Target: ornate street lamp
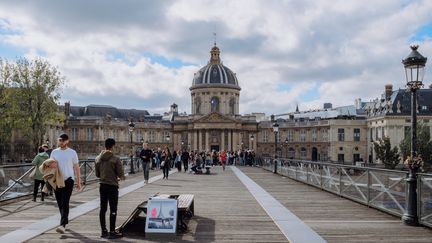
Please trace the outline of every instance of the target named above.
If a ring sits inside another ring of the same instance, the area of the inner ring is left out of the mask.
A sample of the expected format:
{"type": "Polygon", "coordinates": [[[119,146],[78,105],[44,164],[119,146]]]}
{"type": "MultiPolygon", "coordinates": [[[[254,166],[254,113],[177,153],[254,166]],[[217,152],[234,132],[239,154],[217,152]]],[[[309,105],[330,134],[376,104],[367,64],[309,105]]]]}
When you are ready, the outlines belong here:
{"type": "Polygon", "coordinates": [[[288,142],[289,144],[288,136],[285,140],[286,152],[286,158],[288,158],[288,142]]]}
{"type": "Polygon", "coordinates": [[[144,139],[142,137],[140,140],[141,146],[144,142],[144,139]]]}
{"type": "Polygon", "coordinates": [[[274,135],[275,133],[275,152],[274,159],[275,157],[274,164],[274,173],[277,173],[277,153],[278,147],[277,149],[278,144],[278,140],[277,140],[279,129],[279,125],[275,119],[274,115],[271,115],[271,119],[272,123],[274,120],[273,126],[272,124],[274,135]]]}
{"type": "Polygon", "coordinates": [[[184,144],[185,144],[183,140],[181,140],[181,150],[185,149],[184,148],[184,144]]]}
{"type": "Polygon", "coordinates": [[[253,146],[254,144],[253,145],[254,142],[254,136],[253,133],[250,137],[251,143],[252,147],[251,145],[253,151],[254,148],[253,146]]]}
{"type": "Polygon", "coordinates": [[[169,147],[170,140],[171,138],[169,134],[167,134],[165,138],[166,142],[168,145],[169,147]]]}
{"type": "Polygon", "coordinates": [[[133,133],[135,126],[135,125],[132,120],[131,120],[128,125],[128,128],[130,135],[131,150],[130,157],[131,164],[130,165],[130,174],[134,174],[135,173],[134,168],[133,153],[134,155],[133,142],[133,133]]]}
{"type": "Polygon", "coordinates": [[[411,48],[411,53],[406,58],[402,60],[405,70],[407,84],[407,88],[411,93],[411,152],[405,163],[409,169],[409,174],[406,180],[407,186],[407,192],[406,201],[407,209],[402,218],[405,225],[418,226],[417,202],[417,173],[418,169],[421,165],[421,159],[418,155],[416,136],[417,120],[417,90],[421,88],[423,85],[424,68],[428,58],[422,56],[417,50],[419,46],[414,44],[411,48]]]}

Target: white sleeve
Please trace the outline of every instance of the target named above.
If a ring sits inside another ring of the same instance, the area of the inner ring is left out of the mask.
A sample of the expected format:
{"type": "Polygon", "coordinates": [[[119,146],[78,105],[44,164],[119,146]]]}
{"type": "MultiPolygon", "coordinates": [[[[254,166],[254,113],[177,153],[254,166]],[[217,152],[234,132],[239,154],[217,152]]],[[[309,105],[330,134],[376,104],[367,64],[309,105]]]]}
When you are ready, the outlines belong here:
{"type": "Polygon", "coordinates": [[[75,164],[79,164],[78,156],[75,150],[74,152],[73,155],[74,153],[73,158],[73,163],[75,164]]]}

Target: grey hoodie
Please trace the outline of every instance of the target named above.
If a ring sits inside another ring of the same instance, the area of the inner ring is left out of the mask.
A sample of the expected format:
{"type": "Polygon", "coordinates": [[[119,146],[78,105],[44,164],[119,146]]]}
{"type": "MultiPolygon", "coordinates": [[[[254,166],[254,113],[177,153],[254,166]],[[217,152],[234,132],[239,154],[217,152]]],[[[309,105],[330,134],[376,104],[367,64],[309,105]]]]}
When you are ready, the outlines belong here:
{"type": "Polygon", "coordinates": [[[105,150],[96,158],[95,170],[97,178],[100,178],[100,183],[103,184],[118,186],[118,179],[125,179],[123,166],[119,158],[120,157],[115,156],[111,151],[105,150]]]}

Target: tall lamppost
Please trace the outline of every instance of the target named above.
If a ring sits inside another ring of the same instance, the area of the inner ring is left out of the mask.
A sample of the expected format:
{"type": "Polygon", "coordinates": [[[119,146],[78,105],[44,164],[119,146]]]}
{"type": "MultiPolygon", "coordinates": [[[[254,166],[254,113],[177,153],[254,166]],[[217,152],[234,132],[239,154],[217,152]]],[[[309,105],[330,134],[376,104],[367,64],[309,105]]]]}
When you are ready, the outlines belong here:
{"type": "Polygon", "coordinates": [[[253,145],[254,141],[254,136],[253,133],[250,137],[251,143],[251,147],[252,149],[250,150],[254,150],[254,143],[253,145]]]}
{"type": "Polygon", "coordinates": [[[184,148],[184,144],[185,144],[183,140],[181,140],[181,150],[185,149],[184,148]]]}
{"type": "Polygon", "coordinates": [[[277,158],[278,142],[278,138],[277,140],[279,129],[279,125],[275,119],[274,120],[274,115],[271,115],[271,120],[274,121],[273,126],[272,124],[274,135],[275,133],[275,147],[274,164],[274,173],[277,173],[277,158]]]}
{"type": "Polygon", "coordinates": [[[414,226],[418,225],[417,202],[417,173],[418,169],[421,165],[421,159],[418,155],[416,127],[417,125],[417,92],[423,85],[422,81],[424,74],[424,70],[427,58],[422,56],[417,50],[419,46],[414,44],[411,48],[411,53],[406,58],[402,60],[405,70],[407,84],[407,88],[411,93],[411,148],[410,157],[405,162],[409,169],[409,174],[406,180],[407,186],[407,192],[406,203],[407,207],[406,211],[402,217],[403,224],[414,226]]]}
{"type": "Polygon", "coordinates": [[[289,144],[288,136],[285,140],[285,145],[286,149],[285,147],[286,151],[286,158],[288,158],[288,142],[289,144]]]}
{"type": "Polygon", "coordinates": [[[130,174],[134,174],[135,173],[134,169],[133,156],[134,152],[133,145],[133,133],[135,126],[135,125],[132,120],[131,120],[128,125],[128,129],[130,134],[130,141],[131,147],[130,160],[131,164],[130,165],[130,174]]]}

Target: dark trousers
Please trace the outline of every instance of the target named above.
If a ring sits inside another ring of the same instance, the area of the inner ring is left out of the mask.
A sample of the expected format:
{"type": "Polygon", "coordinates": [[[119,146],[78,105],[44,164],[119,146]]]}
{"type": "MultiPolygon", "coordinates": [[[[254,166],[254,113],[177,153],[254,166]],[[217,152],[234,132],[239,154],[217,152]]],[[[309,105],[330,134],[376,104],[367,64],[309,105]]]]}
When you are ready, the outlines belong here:
{"type": "Polygon", "coordinates": [[[184,171],[186,172],[188,169],[188,162],[189,161],[185,160],[183,162],[184,171]]]}
{"type": "Polygon", "coordinates": [[[164,178],[168,178],[168,176],[170,168],[169,161],[166,161],[163,167],[163,172],[164,178]]]}
{"type": "Polygon", "coordinates": [[[100,184],[100,211],[99,215],[100,223],[102,231],[106,231],[106,223],[105,216],[107,209],[107,204],[109,204],[110,210],[110,232],[114,232],[115,230],[116,218],[117,214],[118,198],[119,195],[118,186],[111,185],[105,184],[100,184]]]}
{"type": "Polygon", "coordinates": [[[67,223],[68,225],[69,206],[70,199],[73,189],[74,184],[74,180],[70,178],[68,178],[65,182],[65,187],[63,188],[57,188],[55,191],[55,195],[58,207],[59,207],[60,214],[61,216],[60,225],[65,226],[67,223]]]}
{"type": "MultiPolygon", "coordinates": [[[[39,185],[41,189],[42,190],[45,184],[45,181],[43,180],[39,180],[35,179],[34,182],[34,187],[33,198],[36,199],[39,189],[39,185]]],[[[42,191],[41,193],[41,197],[43,200],[44,196],[44,194],[42,191]]]]}
{"type": "Polygon", "coordinates": [[[143,168],[144,180],[148,181],[149,179],[149,178],[150,162],[142,162],[143,164],[143,168]]]}

